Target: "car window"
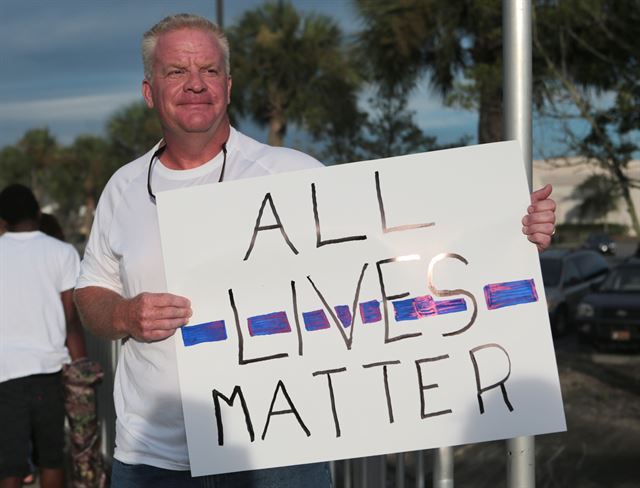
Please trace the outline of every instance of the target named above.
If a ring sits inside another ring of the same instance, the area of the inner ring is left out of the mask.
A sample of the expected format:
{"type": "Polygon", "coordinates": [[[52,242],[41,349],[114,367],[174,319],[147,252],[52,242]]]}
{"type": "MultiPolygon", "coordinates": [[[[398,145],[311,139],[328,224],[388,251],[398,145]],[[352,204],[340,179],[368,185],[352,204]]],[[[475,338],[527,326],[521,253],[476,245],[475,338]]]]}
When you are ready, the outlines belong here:
{"type": "Polygon", "coordinates": [[[559,285],[562,269],[562,262],[560,259],[548,258],[541,258],[540,262],[544,286],[549,287],[554,287],[559,285]]]}
{"type": "Polygon", "coordinates": [[[600,254],[589,252],[585,253],[582,253],[576,256],[576,262],[580,273],[584,279],[589,279],[604,273],[610,268],[606,260],[600,254]]]}
{"type": "Polygon", "coordinates": [[[583,280],[574,259],[567,259],[564,265],[563,284],[565,285],[570,284],[574,284],[583,280]]]}
{"type": "Polygon", "coordinates": [[[640,267],[632,267],[630,268],[620,268],[612,271],[600,288],[601,291],[609,292],[613,291],[618,292],[631,292],[640,293],[640,267]]]}

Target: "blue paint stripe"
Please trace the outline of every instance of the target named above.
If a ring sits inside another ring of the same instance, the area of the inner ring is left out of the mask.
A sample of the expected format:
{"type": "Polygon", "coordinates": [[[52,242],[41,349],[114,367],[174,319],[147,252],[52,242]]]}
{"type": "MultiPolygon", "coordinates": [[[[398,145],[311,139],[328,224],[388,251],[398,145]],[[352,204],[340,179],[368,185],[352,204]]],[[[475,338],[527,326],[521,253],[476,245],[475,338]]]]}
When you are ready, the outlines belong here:
{"type": "Polygon", "coordinates": [[[416,320],[420,318],[418,313],[414,305],[414,298],[395,301],[392,302],[394,308],[396,321],[401,321],[416,320]]]}
{"type": "Polygon", "coordinates": [[[373,323],[381,321],[382,317],[380,309],[380,302],[377,300],[370,300],[372,301],[363,302],[359,304],[360,311],[361,317],[363,323],[373,323]]]}
{"type": "Polygon", "coordinates": [[[305,325],[305,329],[308,331],[322,330],[330,327],[330,324],[324,311],[325,310],[316,310],[309,312],[302,312],[303,320],[305,325]]]}
{"type": "Polygon", "coordinates": [[[453,299],[440,301],[435,302],[436,310],[436,314],[441,315],[465,311],[467,310],[466,300],[462,299],[453,299]]]}
{"type": "Polygon", "coordinates": [[[183,343],[186,347],[195,345],[200,343],[222,341],[227,339],[227,335],[224,320],[210,322],[182,327],[181,330],[183,343]]]}
{"type": "Polygon", "coordinates": [[[347,305],[339,305],[334,307],[335,312],[341,323],[344,328],[350,327],[352,322],[352,317],[350,309],[347,305]]]}
{"type": "Polygon", "coordinates": [[[538,301],[538,297],[535,285],[533,279],[500,283],[489,284],[484,287],[485,299],[489,310],[538,301]]]}
{"type": "Polygon", "coordinates": [[[248,318],[248,323],[249,331],[251,336],[262,335],[267,335],[290,332],[291,328],[285,311],[280,311],[248,318]]]}

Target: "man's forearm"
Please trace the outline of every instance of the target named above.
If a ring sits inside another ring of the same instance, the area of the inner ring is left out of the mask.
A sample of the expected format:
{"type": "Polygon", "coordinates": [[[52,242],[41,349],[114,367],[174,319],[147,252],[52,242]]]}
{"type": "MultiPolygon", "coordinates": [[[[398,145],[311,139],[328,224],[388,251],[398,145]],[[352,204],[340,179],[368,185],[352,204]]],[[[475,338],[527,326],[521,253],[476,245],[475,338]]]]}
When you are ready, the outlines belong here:
{"type": "Polygon", "coordinates": [[[77,320],[76,321],[67,325],[67,333],[66,346],[69,352],[70,357],[72,361],[87,357],[86,347],[83,328],[77,320]]]}
{"type": "Polygon", "coordinates": [[[97,336],[114,340],[127,336],[126,327],[118,313],[118,308],[124,304],[125,299],[117,293],[111,290],[100,287],[93,286],[84,288],[76,289],[74,296],[78,311],[83,325],[97,336]]]}
{"type": "Polygon", "coordinates": [[[61,299],[63,306],[65,317],[67,334],[65,343],[72,361],[82,358],[87,357],[86,347],[84,337],[84,332],[80,323],[73,299],[73,288],[65,291],[61,292],[61,299]]]}

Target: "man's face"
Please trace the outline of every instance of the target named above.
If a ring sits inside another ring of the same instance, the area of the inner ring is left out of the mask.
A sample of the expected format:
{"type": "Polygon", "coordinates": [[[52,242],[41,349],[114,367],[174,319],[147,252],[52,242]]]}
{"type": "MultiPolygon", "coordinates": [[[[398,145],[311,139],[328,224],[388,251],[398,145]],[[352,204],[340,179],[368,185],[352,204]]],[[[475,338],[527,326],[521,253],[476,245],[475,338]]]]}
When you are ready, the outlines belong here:
{"type": "Polygon", "coordinates": [[[152,80],[144,80],[143,85],[143,95],[148,106],[156,110],[165,131],[176,135],[183,135],[189,133],[209,133],[213,135],[225,118],[227,106],[230,100],[231,78],[225,74],[223,56],[217,40],[212,33],[198,29],[185,28],[165,33],[159,36],[155,49],[152,80]]]}

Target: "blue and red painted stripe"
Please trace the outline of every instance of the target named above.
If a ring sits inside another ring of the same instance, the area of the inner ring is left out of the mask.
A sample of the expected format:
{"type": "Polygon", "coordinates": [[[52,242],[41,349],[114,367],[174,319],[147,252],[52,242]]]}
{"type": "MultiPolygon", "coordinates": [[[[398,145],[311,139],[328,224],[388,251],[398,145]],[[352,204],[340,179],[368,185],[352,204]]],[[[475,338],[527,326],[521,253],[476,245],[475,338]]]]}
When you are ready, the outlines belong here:
{"type": "Polygon", "coordinates": [[[227,335],[224,320],[217,321],[181,327],[181,330],[184,346],[191,346],[205,342],[210,342],[223,341],[227,339],[227,335]]]}
{"type": "MultiPolygon", "coordinates": [[[[402,300],[393,301],[394,317],[396,322],[416,320],[433,316],[467,311],[466,301],[460,298],[436,301],[430,296],[420,296],[402,300]]],[[[490,284],[483,287],[487,308],[490,310],[519,305],[538,301],[538,294],[533,279],[490,284]]],[[[206,342],[225,341],[227,336],[224,320],[181,327],[184,346],[191,346],[206,342]]],[[[247,318],[250,336],[288,333],[292,331],[286,312],[280,311],[247,318]]],[[[305,329],[310,332],[330,328],[330,322],[324,310],[320,309],[302,313],[305,329]]],[[[360,317],[364,325],[382,321],[381,302],[376,299],[359,303],[360,317]]],[[[344,328],[350,327],[353,320],[350,308],[346,305],[339,305],[334,307],[336,315],[344,328]]]]}
{"type": "Polygon", "coordinates": [[[535,302],[539,299],[533,279],[523,280],[485,285],[484,290],[485,299],[488,309],[490,310],[527,303],[535,302]]]}

